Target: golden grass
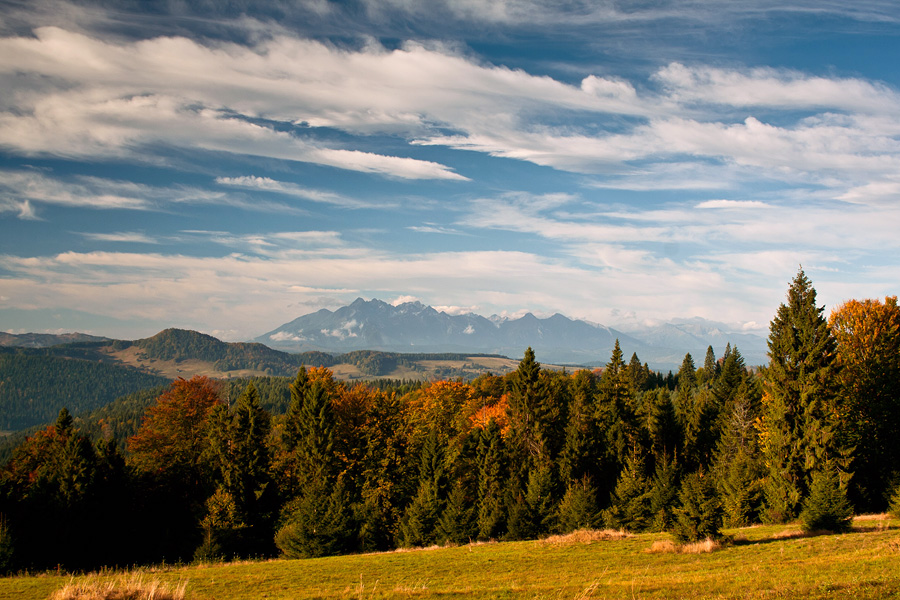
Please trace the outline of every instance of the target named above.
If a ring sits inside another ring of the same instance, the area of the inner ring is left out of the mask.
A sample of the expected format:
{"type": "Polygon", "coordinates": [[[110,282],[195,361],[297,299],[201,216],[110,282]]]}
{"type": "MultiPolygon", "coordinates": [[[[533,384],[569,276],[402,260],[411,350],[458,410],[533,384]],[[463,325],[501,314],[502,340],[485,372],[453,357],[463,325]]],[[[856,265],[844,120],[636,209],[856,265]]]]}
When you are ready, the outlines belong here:
{"type": "Polygon", "coordinates": [[[590,544],[595,542],[604,541],[619,540],[631,537],[634,535],[623,530],[615,530],[611,529],[597,530],[581,529],[570,533],[550,536],[536,541],[540,545],[557,545],[590,544]]]}
{"type": "Polygon", "coordinates": [[[76,582],[74,578],[62,588],[56,591],[51,595],[50,600],[184,600],[187,582],[181,582],[177,584],[168,584],[161,581],[157,578],[150,578],[142,572],[130,572],[111,578],[95,574],[76,582]]]}
{"type": "Polygon", "coordinates": [[[722,548],[722,544],[719,541],[708,538],[707,539],[686,544],[677,544],[670,540],[656,540],[647,551],[651,553],[667,553],[690,554],[700,554],[713,552],[722,548]]]}

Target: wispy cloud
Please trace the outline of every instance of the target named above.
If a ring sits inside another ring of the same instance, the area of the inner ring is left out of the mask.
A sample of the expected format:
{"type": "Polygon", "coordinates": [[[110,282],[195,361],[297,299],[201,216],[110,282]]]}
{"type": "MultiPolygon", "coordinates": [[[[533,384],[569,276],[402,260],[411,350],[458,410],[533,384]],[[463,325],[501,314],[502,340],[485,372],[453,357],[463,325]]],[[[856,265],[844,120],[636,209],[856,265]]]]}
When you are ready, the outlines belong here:
{"type": "Polygon", "coordinates": [[[129,243],[154,244],[158,244],[159,240],[140,232],[93,233],[83,232],[79,234],[90,240],[104,242],[129,243]]]}
{"type": "Polygon", "coordinates": [[[331,192],[307,188],[293,183],[274,180],[268,177],[252,176],[238,176],[236,177],[217,177],[215,182],[222,185],[274,193],[297,197],[315,202],[330,204],[347,208],[370,208],[375,205],[331,192]]]}

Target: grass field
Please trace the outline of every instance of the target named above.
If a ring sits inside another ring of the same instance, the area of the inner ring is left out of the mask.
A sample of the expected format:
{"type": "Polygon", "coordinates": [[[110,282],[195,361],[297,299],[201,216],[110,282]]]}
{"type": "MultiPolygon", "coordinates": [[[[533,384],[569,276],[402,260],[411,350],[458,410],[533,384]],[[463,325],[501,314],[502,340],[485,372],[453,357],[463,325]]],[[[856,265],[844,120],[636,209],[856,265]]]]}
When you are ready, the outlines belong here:
{"type": "MultiPolygon", "coordinates": [[[[851,534],[803,536],[796,526],[763,526],[730,531],[733,541],[709,553],[677,553],[667,549],[667,534],[643,534],[610,540],[597,535],[572,535],[540,541],[496,543],[307,560],[274,560],[158,569],[148,575],[168,584],[186,583],[188,600],[301,599],[465,598],[582,599],[689,598],[693,600],[725,598],[900,598],[900,522],[879,516],[857,518],[851,534]]],[[[43,600],[72,580],[72,576],[52,574],[0,578],[0,599],[43,600]]]]}

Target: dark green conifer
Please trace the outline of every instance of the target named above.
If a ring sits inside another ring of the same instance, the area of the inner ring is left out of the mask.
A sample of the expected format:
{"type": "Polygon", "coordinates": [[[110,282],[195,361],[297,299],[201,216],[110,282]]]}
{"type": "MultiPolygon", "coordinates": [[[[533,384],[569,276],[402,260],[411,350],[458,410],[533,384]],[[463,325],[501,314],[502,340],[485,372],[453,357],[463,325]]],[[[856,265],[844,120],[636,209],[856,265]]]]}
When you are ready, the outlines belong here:
{"type": "Polygon", "coordinates": [[[716,492],[716,488],[710,477],[698,472],[690,474],[684,478],[679,496],[680,506],[675,509],[675,522],[672,533],[678,543],[694,542],[706,539],[718,540],[722,537],[720,529],[722,521],[722,513],[721,504],[716,492]]]}
{"type": "Polygon", "coordinates": [[[506,459],[503,440],[500,428],[492,419],[480,433],[476,456],[478,475],[478,511],[477,516],[478,538],[484,540],[495,539],[503,535],[505,526],[505,497],[506,459]]]}
{"type": "Polygon", "coordinates": [[[797,517],[803,498],[807,495],[811,474],[824,468],[827,461],[840,459],[844,451],[837,445],[836,426],[833,417],[836,412],[836,342],[822,314],[824,308],[816,306],[816,291],[801,269],[788,289],[788,304],[781,304],[770,326],[769,345],[769,366],[763,370],[766,405],[763,420],[764,456],[769,469],[765,490],[768,520],[783,521],[797,517]]]}
{"type": "Polygon", "coordinates": [[[597,500],[597,492],[590,478],[586,476],[579,480],[571,482],[568,486],[558,508],[557,529],[560,533],[567,533],[581,529],[594,529],[600,526],[602,519],[597,500]]]}
{"type": "Polygon", "coordinates": [[[831,465],[826,465],[821,471],[817,471],[813,474],[808,497],[804,501],[800,519],[804,531],[812,531],[823,530],[841,533],[849,531],[851,527],[853,512],[852,508],[847,498],[845,489],[841,486],[837,469],[831,465]]]}
{"type": "Polygon", "coordinates": [[[652,490],[650,482],[644,473],[644,463],[639,453],[633,453],[627,460],[612,496],[612,503],[605,515],[605,520],[610,527],[621,528],[634,532],[646,531],[649,527],[651,522],[651,502],[652,490]]]}

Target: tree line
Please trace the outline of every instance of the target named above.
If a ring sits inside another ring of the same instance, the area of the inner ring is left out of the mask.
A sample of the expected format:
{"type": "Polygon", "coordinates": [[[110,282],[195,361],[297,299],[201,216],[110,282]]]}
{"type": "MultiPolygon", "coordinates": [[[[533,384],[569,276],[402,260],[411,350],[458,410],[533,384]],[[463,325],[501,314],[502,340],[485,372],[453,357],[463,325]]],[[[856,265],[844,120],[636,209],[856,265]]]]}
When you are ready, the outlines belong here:
{"type": "Polygon", "coordinates": [[[340,383],[327,368],[301,368],[289,384],[290,403],[285,414],[271,415],[252,381],[239,395],[204,377],[175,381],[146,412],[122,453],[109,434],[93,442],[64,409],[55,424],[26,439],[0,474],[0,565],[7,569],[65,566],[72,569],[151,562],[282,555],[304,557],[490,539],[519,540],[583,528],[610,527],[638,531],[671,531],[679,541],[719,536],[721,528],[801,519],[807,528],[845,530],[854,512],[900,509],[900,396],[900,309],[895,298],[845,302],[826,319],[811,284],[801,269],[770,326],[768,366],[749,369],[737,348],[728,346],[720,357],[710,348],[699,367],[688,353],[676,375],[655,374],[634,355],[626,362],[618,343],[602,372],[543,370],[529,347],[515,372],[502,377],[487,374],[470,382],[440,381],[403,390],[340,383]]]}

